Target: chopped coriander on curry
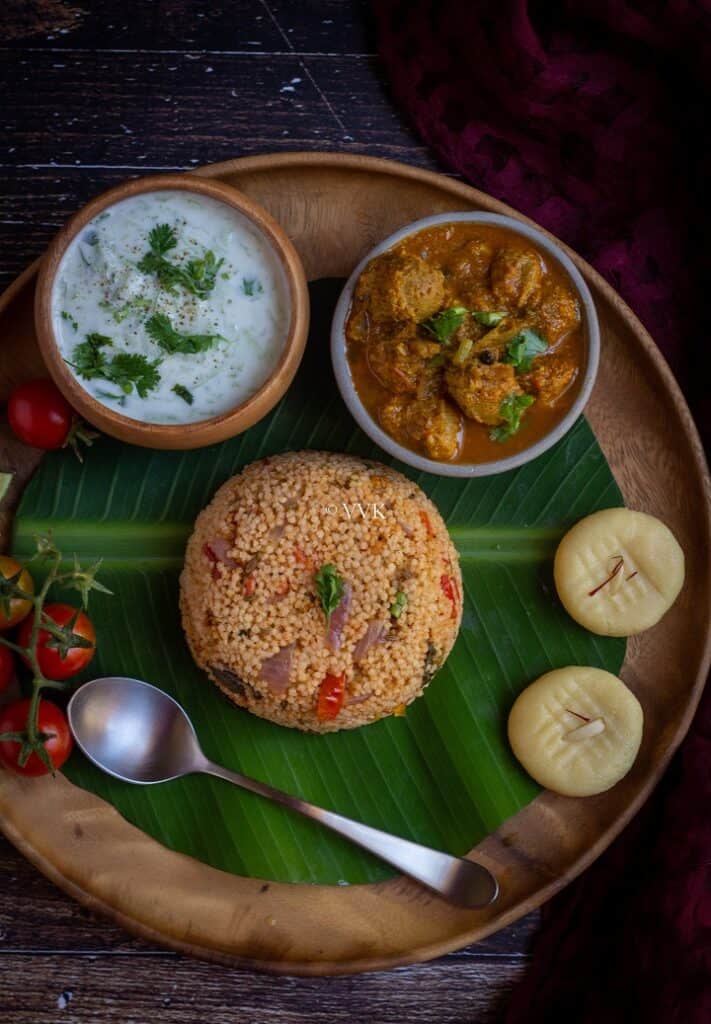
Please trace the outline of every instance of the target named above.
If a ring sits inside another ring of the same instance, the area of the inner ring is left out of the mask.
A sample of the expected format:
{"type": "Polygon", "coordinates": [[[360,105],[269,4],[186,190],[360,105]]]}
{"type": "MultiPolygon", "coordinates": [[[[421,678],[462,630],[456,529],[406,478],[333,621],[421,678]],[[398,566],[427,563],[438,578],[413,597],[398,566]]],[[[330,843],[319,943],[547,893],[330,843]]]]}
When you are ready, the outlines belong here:
{"type": "Polygon", "coordinates": [[[317,594],[327,621],[330,625],[331,616],[342,600],[344,593],[344,580],[338,573],[336,567],[333,563],[328,563],[321,566],[314,576],[314,581],[317,594]]]}
{"type": "Polygon", "coordinates": [[[63,310],[60,315],[63,320],[69,322],[75,332],[78,330],[79,325],[75,318],[67,311],[63,310]]]}
{"type": "Polygon", "coordinates": [[[472,315],[477,322],[482,325],[485,326],[493,327],[497,325],[508,315],[506,311],[478,311],[472,311],[472,315]]]}
{"type": "Polygon", "coordinates": [[[499,442],[504,441],[519,431],[524,412],[536,401],[532,395],[524,394],[512,394],[503,399],[499,411],[504,423],[494,427],[490,432],[491,439],[499,442]]]}
{"type": "Polygon", "coordinates": [[[548,342],[534,330],[527,328],[520,331],[507,345],[504,361],[513,365],[518,372],[527,372],[531,370],[534,358],[548,350],[548,342]]]}
{"type": "Polygon", "coordinates": [[[461,306],[455,306],[444,310],[424,321],[422,325],[426,331],[434,337],[441,345],[448,345],[452,336],[462,325],[467,314],[466,308],[461,306]]]}

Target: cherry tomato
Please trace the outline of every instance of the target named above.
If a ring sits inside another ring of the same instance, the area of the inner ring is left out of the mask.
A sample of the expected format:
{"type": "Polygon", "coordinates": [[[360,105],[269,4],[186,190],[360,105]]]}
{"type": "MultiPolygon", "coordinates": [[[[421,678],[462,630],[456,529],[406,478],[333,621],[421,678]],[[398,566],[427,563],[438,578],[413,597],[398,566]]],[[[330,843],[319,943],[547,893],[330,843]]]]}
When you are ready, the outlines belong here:
{"type": "Polygon", "coordinates": [[[0,694],[8,689],[13,679],[15,670],[15,662],[13,654],[6,646],[0,643],[0,694]]]}
{"type": "Polygon", "coordinates": [[[46,379],[38,379],[29,381],[17,387],[10,396],[7,409],[9,423],[16,436],[29,445],[46,450],[52,450],[60,448],[65,444],[72,428],[73,410],[52,380],[46,379]]]}
{"type": "Polygon", "coordinates": [[[336,718],[343,706],[345,695],[345,672],[339,675],[327,674],[320,685],[317,708],[317,717],[322,721],[331,720],[336,718]]]}
{"type": "MultiPolygon", "coordinates": [[[[60,603],[49,603],[44,606],[43,613],[61,627],[66,627],[67,631],[83,637],[91,643],[90,647],[70,647],[63,655],[56,645],[61,642],[53,637],[46,629],[40,628],[37,637],[37,657],[42,674],[51,680],[63,680],[71,677],[86,667],[94,656],[96,636],[93,625],[86,614],[69,605],[60,603]],[[76,614],[76,621],[69,631],[69,625],[76,614]]],[[[22,624],[18,633],[18,643],[24,647],[29,647],[34,617],[28,617],[22,624]]]]}
{"type": "MultiPolygon", "coordinates": [[[[0,600],[0,630],[5,630],[22,621],[27,615],[31,607],[30,601],[14,597],[9,599],[9,607],[5,607],[2,600],[0,600]]],[[[7,579],[14,577],[19,571],[20,575],[16,582],[22,591],[30,595],[34,595],[34,584],[29,572],[25,569],[14,559],[0,554],[0,573],[7,579]]]]}
{"type": "MultiPolygon", "coordinates": [[[[66,717],[60,709],[48,700],[41,699],[38,708],[38,733],[44,736],[43,745],[49,757],[53,769],[58,769],[66,762],[72,750],[73,742],[66,717]]],[[[17,764],[23,747],[20,740],[0,740],[0,765],[21,775],[36,776],[47,774],[49,770],[38,755],[33,751],[24,765],[17,764]]],[[[0,710],[0,733],[25,733],[30,705],[30,699],[24,699],[13,703],[0,710]]]]}

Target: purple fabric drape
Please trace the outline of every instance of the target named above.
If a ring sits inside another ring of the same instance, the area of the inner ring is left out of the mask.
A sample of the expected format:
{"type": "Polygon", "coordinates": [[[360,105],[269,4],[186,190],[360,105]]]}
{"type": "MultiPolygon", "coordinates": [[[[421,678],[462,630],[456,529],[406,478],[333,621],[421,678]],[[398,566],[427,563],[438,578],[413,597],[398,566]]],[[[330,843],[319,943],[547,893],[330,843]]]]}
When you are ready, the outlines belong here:
{"type": "MultiPolygon", "coordinates": [[[[373,0],[379,47],[395,99],[445,166],[544,225],[587,258],[632,306],[666,356],[685,391],[706,440],[711,440],[711,402],[703,374],[708,346],[707,286],[709,221],[706,195],[709,185],[708,114],[711,71],[711,0],[568,0],[373,0]]],[[[578,1024],[640,1020],[670,1024],[707,1024],[711,1019],[711,693],[708,689],[687,741],[651,801],[600,860],[545,908],[532,966],[508,1007],[507,1024],[547,1022],[566,1012],[578,1024]]]]}

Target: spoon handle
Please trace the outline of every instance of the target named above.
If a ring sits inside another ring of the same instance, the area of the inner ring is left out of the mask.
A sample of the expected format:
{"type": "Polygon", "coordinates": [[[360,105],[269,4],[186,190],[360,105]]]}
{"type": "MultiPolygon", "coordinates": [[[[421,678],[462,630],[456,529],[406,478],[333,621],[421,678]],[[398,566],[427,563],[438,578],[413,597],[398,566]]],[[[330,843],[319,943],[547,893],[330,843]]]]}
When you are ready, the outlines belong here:
{"type": "Polygon", "coordinates": [[[390,834],[321,808],[246,776],[231,771],[206,760],[197,770],[225,780],[252,792],[275,801],[316,821],[367,850],[451,901],[467,907],[482,907],[492,902],[498,894],[498,885],[492,874],[482,865],[438,851],[390,834]]]}

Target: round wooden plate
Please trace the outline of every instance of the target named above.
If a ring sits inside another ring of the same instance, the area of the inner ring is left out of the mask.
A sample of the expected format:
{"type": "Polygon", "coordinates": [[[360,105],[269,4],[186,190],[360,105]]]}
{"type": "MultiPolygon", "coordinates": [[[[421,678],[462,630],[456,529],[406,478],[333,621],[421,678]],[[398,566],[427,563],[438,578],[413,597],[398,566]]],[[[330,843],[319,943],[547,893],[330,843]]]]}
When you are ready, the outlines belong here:
{"type": "MultiPolygon", "coordinates": [[[[0,824],[5,834],[49,878],[92,910],[104,912],[134,933],[185,953],[274,972],[308,975],[325,975],[387,968],[431,958],[476,941],[538,906],[576,876],[606,848],[647,798],[688,728],[703,687],[711,656],[711,526],[708,472],[691,415],[665,361],[631,311],[593,269],[570,252],[586,278],[598,307],[603,335],[600,374],[587,414],[629,506],[660,516],[672,528],[687,554],[687,581],[678,601],[660,625],[629,644],[622,676],[642,700],[646,715],[643,745],[632,772],[611,791],[598,797],[574,800],[545,792],[476,848],[477,856],[496,873],[502,888],[496,904],[481,911],[458,910],[402,878],[375,885],[343,887],[289,885],[231,876],[165,848],[124,821],[111,806],[60,776],[33,782],[0,771],[0,824]]],[[[304,261],[308,278],[347,275],[365,252],[400,226],[437,211],[478,208],[516,216],[514,211],[471,188],[440,175],[373,158],[298,153],[246,158],[206,167],[196,173],[229,182],[262,203],[287,230],[304,261]]],[[[15,382],[43,369],[32,331],[32,303],[37,262],[12,284],[0,301],[0,381],[4,395],[15,382]]],[[[9,439],[3,443],[1,468],[14,467],[18,475],[9,507],[38,457],[9,439]]]]}

